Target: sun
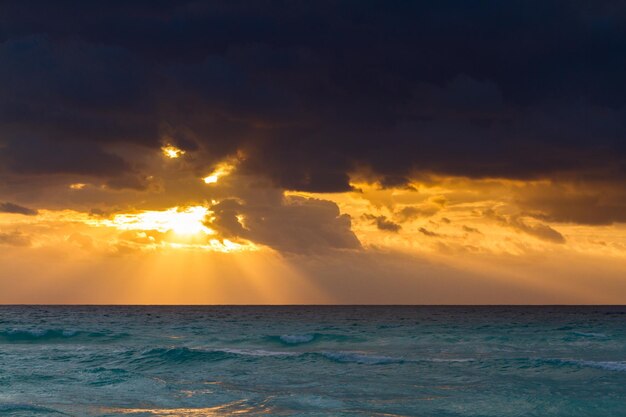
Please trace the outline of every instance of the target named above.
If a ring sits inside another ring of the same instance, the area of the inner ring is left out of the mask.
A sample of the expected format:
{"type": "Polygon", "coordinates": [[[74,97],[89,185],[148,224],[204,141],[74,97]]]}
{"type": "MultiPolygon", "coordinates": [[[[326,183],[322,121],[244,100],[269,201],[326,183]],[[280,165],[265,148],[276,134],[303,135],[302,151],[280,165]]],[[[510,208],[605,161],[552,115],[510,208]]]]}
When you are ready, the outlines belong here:
{"type": "Polygon", "coordinates": [[[214,234],[212,230],[205,226],[204,222],[210,210],[203,206],[190,206],[188,207],[175,207],[161,211],[144,211],[139,213],[127,214],[118,214],[113,217],[111,221],[116,228],[123,230],[156,230],[162,232],[172,232],[179,235],[186,236],[201,234],[214,234]]]}
{"type": "Polygon", "coordinates": [[[207,226],[207,220],[211,220],[212,212],[205,206],[198,205],[194,206],[179,206],[160,211],[152,210],[147,210],[130,213],[119,213],[107,219],[97,219],[89,218],[87,223],[93,226],[104,226],[114,228],[121,231],[134,231],[136,236],[144,239],[152,234],[146,232],[153,231],[162,233],[158,242],[153,239],[149,242],[133,242],[152,247],[157,246],[180,250],[199,250],[226,253],[248,251],[257,251],[260,247],[249,241],[234,241],[220,237],[216,231],[207,226]]]}

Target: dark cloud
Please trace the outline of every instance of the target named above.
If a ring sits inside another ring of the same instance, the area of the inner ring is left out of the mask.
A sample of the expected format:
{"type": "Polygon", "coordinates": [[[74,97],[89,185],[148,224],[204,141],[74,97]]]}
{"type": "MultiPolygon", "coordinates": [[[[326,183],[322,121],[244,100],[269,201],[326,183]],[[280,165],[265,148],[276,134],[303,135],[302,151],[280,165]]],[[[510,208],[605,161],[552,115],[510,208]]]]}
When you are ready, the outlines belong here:
{"type": "Polygon", "coordinates": [[[88,43],[76,36],[77,40],[53,41],[47,35],[33,34],[24,37],[12,38],[0,44],[0,88],[3,92],[0,102],[0,121],[3,126],[3,136],[14,142],[26,137],[59,141],[76,141],[93,143],[124,142],[157,143],[156,119],[150,112],[156,103],[149,95],[148,84],[149,68],[142,68],[138,58],[129,51],[118,46],[88,43]]]}
{"type": "Polygon", "coordinates": [[[3,163],[13,174],[76,174],[106,177],[110,184],[129,184],[128,178],[114,179],[134,169],[133,163],[110,152],[112,145],[133,143],[156,151],[165,136],[190,152],[190,159],[200,170],[241,149],[246,155],[239,168],[242,173],[269,177],[279,188],[326,192],[351,190],[348,174],[358,167],[366,167],[386,186],[401,186],[418,171],[477,178],[494,177],[523,179],[591,176],[603,182],[624,185],[626,174],[626,6],[615,2],[512,1],[475,4],[459,1],[428,2],[348,1],[285,2],[110,2],[103,6],[90,2],[4,1],[0,22],[0,132],[3,163]]]}
{"type": "Polygon", "coordinates": [[[537,217],[547,221],[580,223],[594,225],[604,225],[616,222],[626,222],[626,189],[620,184],[605,184],[594,181],[578,181],[575,186],[568,184],[553,183],[546,186],[529,187],[518,194],[516,203],[522,208],[537,217]]]}
{"type": "Polygon", "coordinates": [[[417,218],[424,217],[429,217],[435,214],[442,209],[442,205],[432,204],[427,204],[419,206],[406,206],[394,213],[394,217],[397,221],[402,222],[406,222],[417,218]]]}
{"type": "Polygon", "coordinates": [[[400,231],[402,226],[390,220],[385,216],[377,216],[369,214],[366,214],[362,216],[368,220],[372,221],[372,223],[376,225],[379,230],[387,231],[396,233],[400,231]]]}
{"type": "Polygon", "coordinates": [[[102,150],[95,144],[88,141],[74,142],[58,142],[50,140],[24,139],[16,139],[3,149],[0,155],[0,160],[12,173],[28,175],[61,174],[91,175],[98,176],[115,176],[126,173],[131,170],[129,163],[117,155],[102,150]]]}
{"type": "Polygon", "coordinates": [[[124,189],[128,189],[142,191],[148,189],[151,184],[151,178],[144,175],[134,174],[136,175],[131,174],[117,177],[111,179],[106,182],[106,186],[112,189],[120,190],[124,189]]]}
{"type": "Polygon", "coordinates": [[[283,196],[281,191],[269,190],[261,198],[249,199],[234,198],[225,199],[211,206],[214,216],[207,224],[210,228],[217,231],[222,238],[234,240],[244,239],[271,247],[280,251],[302,253],[330,249],[357,249],[361,247],[360,242],[351,230],[351,220],[348,215],[340,214],[339,209],[335,203],[323,200],[293,196],[283,196]]]}
{"type": "Polygon", "coordinates": [[[429,230],[423,227],[421,227],[418,229],[420,233],[424,234],[425,236],[432,237],[437,237],[441,236],[437,233],[429,230]]]}
{"type": "Polygon", "coordinates": [[[463,231],[468,232],[466,233],[482,234],[482,232],[476,228],[475,228],[465,225],[462,226],[463,231]]]}
{"type": "Polygon", "coordinates": [[[25,207],[9,202],[0,203],[0,213],[7,213],[20,214],[24,215],[33,216],[38,214],[37,210],[25,207]]]}

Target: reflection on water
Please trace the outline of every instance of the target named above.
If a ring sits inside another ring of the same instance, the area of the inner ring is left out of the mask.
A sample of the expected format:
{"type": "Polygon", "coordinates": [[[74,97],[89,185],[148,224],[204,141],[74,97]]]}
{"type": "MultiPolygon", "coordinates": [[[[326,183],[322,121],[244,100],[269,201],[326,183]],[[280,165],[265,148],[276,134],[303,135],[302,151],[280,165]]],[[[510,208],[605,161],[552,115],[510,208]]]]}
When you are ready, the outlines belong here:
{"type": "Polygon", "coordinates": [[[122,415],[144,416],[167,417],[220,417],[242,415],[274,415],[271,410],[263,405],[254,407],[246,405],[246,401],[235,401],[228,404],[213,407],[201,408],[102,408],[98,411],[107,415],[111,414],[122,415]]]}

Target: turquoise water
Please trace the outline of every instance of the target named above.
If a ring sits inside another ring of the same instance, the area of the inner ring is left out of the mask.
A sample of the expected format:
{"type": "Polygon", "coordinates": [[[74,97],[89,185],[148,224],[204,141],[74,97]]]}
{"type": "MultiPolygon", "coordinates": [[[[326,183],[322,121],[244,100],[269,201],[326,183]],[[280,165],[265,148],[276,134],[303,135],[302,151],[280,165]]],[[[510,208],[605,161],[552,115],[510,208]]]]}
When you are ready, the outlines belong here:
{"type": "Polygon", "coordinates": [[[542,416],[626,416],[626,307],[41,307],[0,307],[0,416],[267,416],[542,416]]]}

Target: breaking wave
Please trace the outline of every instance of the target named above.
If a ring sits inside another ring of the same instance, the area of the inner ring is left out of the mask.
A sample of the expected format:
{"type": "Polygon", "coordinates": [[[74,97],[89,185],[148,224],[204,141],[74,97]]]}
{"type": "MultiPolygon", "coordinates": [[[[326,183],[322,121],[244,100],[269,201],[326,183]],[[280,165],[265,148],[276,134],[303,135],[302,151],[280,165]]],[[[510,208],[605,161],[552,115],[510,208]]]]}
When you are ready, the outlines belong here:
{"type": "Polygon", "coordinates": [[[404,359],[380,355],[374,355],[358,352],[330,351],[296,352],[276,351],[260,349],[233,349],[229,348],[211,349],[204,349],[185,347],[174,347],[170,348],[155,348],[144,352],[132,362],[139,363],[152,364],[175,363],[179,364],[189,362],[213,362],[226,360],[272,358],[283,358],[315,360],[327,360],[338,363],[349,363],[373,365],[386,364],[395,364],[408,362],[404,359]]]}

